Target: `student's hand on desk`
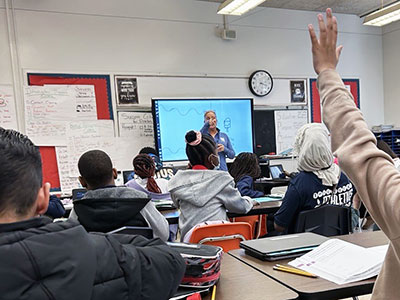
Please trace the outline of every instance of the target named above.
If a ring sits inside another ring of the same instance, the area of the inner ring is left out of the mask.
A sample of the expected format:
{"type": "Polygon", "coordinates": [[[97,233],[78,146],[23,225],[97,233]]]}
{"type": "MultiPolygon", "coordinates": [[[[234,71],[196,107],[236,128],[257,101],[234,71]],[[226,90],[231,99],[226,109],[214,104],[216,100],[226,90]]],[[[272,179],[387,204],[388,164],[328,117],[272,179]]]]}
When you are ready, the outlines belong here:
{"type": "Polygon", "coordinates": [[[223,152],[224,150],[224,145],[222,144],[218,144],[217,147],[217,152],[223,152]]]}
{"type": "Polygon", "coordinates": [[[314,28],[310,23],[308,27],[311,40],[312,46],[313,65],[316,73],[319,74],[325,70],[330,69],[335,70],[338,62],[340,54],[342,50],[343,46],[336,47],[337,43],[337,22],[336,18],[332,16],[332,12],[329,7],[326,11],[326,25],[322,14],[318,14],[318,19],[320,35],[318,41],[314,28]]]}
{"type": "Polygon", "coordinates": [[[253,207],[258,206],[261,204],[255,200],[252,200],[253,206],[253,207]]]}

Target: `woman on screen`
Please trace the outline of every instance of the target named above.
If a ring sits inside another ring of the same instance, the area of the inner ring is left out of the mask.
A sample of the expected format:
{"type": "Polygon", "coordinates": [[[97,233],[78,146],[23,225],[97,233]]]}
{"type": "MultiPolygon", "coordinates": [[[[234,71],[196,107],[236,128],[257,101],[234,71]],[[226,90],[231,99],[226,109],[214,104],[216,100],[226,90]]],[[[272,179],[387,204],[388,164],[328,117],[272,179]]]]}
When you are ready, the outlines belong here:
{"type": "Polygon", "coordinates": [[[235,156],[235,151],[234,151],[229,138],[227,134],[222,132],[217,127],[217,119],[215,111],[209,110],[204,113],[204,125],[200,131],[203,134],[208,134],[212,136],[217,146],[217,150],[220,164],[218,169],[221,170],[228,171],[226,163],[226,157],[233,159],[235,156]]]}

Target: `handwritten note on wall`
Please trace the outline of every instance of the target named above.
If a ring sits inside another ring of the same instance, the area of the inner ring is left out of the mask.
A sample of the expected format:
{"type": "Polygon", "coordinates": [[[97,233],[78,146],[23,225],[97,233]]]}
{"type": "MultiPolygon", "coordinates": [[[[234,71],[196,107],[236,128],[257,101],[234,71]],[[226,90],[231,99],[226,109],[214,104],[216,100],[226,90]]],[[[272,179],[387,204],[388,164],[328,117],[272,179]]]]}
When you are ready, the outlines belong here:
{"type": "Polygon", "coordinates": [[[58,169],[59,176],[60,180],[61,190],[63,193],[70,194],[72,193],[72,189],[78,188],[81,186],[77,177],[71,177],[69,174],[69,167],[70,165],[68,151],[66,146],[59,146],[61,147],[56,147],[56,153],[58,169]]]}
{"type": "Polygon", "coordinates": [[[75,118],[79,120],[97,120],[97,110],[95,94],[95,90],[93,85],[45,85],[44,88],[53,88],[64,89],[69,90],[70,97],[70,101],[74,107],[75,113],[75,118]]]}
{"type": "Polygon", "coordinates": [[[15,101],[13,91],[13,87],[10,85],[0,85],[0,126],[7,129],[13,129],[18,130],[17,118],[16,114],[15,101]]]}
{"type": "Polygon", "coordinates": [[[24,87],[25,117],[26,133],[32,139],[35,144],[43,146],[66,146],[68,142],[67,135],[67,129],[70,122],[76,122],[82,120],[97,120],[97,111],[94,91],[94,87],[90,85],[47,85],[45,86],[32,86],[24,87]]]}
{"type": "Polygon", "coordinates": [[[283,110],[281,111],[275,111],[275,121],[276,143],[276,147],[277,153],[279,153],[293,147],[293,146],[298,129],[308,122],[308,114],[307,110],[283,110]]]}
{"type": "Polygon", "coordinates": [[[153,119],[151,113],[139,112],[118,112],[118,117],[119,129],[120,137],[130,138],[135,141],[138,147],[144,147],[148,146],[150,147],[154,147],[154,140],[153,119]]]}
{"type": "Polygon", "coordinates": [[[69,176],[74,177],[79,176],[79,172],[77,167],[80,156],[87,151],[97,149],[105,151],[109,154],[114,152],[116,148],[114,137],[114,129],[112,120],[98,120],[94,121],[69,122],[67,130],[68,142],[67,150],[69,157],[69,176]]]}

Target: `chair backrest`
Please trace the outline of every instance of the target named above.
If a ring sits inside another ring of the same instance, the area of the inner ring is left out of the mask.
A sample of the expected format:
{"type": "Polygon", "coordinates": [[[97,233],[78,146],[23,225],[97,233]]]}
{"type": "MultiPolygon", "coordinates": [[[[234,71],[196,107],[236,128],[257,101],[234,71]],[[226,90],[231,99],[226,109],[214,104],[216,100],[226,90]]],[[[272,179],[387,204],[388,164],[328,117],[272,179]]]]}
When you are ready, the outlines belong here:
{"type": "Polygon", "coordinates": [[[222,247],[225,252],[235,249],[239,249],[239,245],[240,241],[244,240],[248,240],[252,238],[252,233],[250,224],[243,222],[234,222],[236,223],[213,224],[207,225],[203,225],[198,227],[193,230],[189,243],[195,243],[213,245],[222,247]]]}
{"type": "Polygon", "coordinates": [[[118,229],[108,232],[110,234],[119,234],[136,235],[140,235],[146,238],[151,239],[153,238],[153,232],[152,228],[148,227],[147,227],[125,226],[118,229]]]}
{"type": "Polygon", "coordinates": [[[352,231],[351,226],[351,211],[349,207],[345,207],[332,205],[323,205],[323,206],[313,209],[301,212],[298,217],[294,232],[296,233],[305,232],[311,232],[326,236],[330,236],[341,235],[347,234],[352,231]]]}

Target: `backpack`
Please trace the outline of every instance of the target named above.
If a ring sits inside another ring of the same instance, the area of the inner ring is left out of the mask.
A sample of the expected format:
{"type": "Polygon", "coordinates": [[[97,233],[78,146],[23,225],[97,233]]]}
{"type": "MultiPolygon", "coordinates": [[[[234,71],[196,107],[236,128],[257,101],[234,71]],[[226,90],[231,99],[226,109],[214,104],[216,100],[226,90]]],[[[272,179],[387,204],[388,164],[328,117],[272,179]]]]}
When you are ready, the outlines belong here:
{"type": "Polygon", "coordinates": [[[207,288],[213,286],[220,279],[220,269],[223,250],[219,247],[210,245],[177,243],[168,243],[171,247],[180,253],[186,263],[186,271],[180,285],[182,287],[188,287],[207,288]]]}

